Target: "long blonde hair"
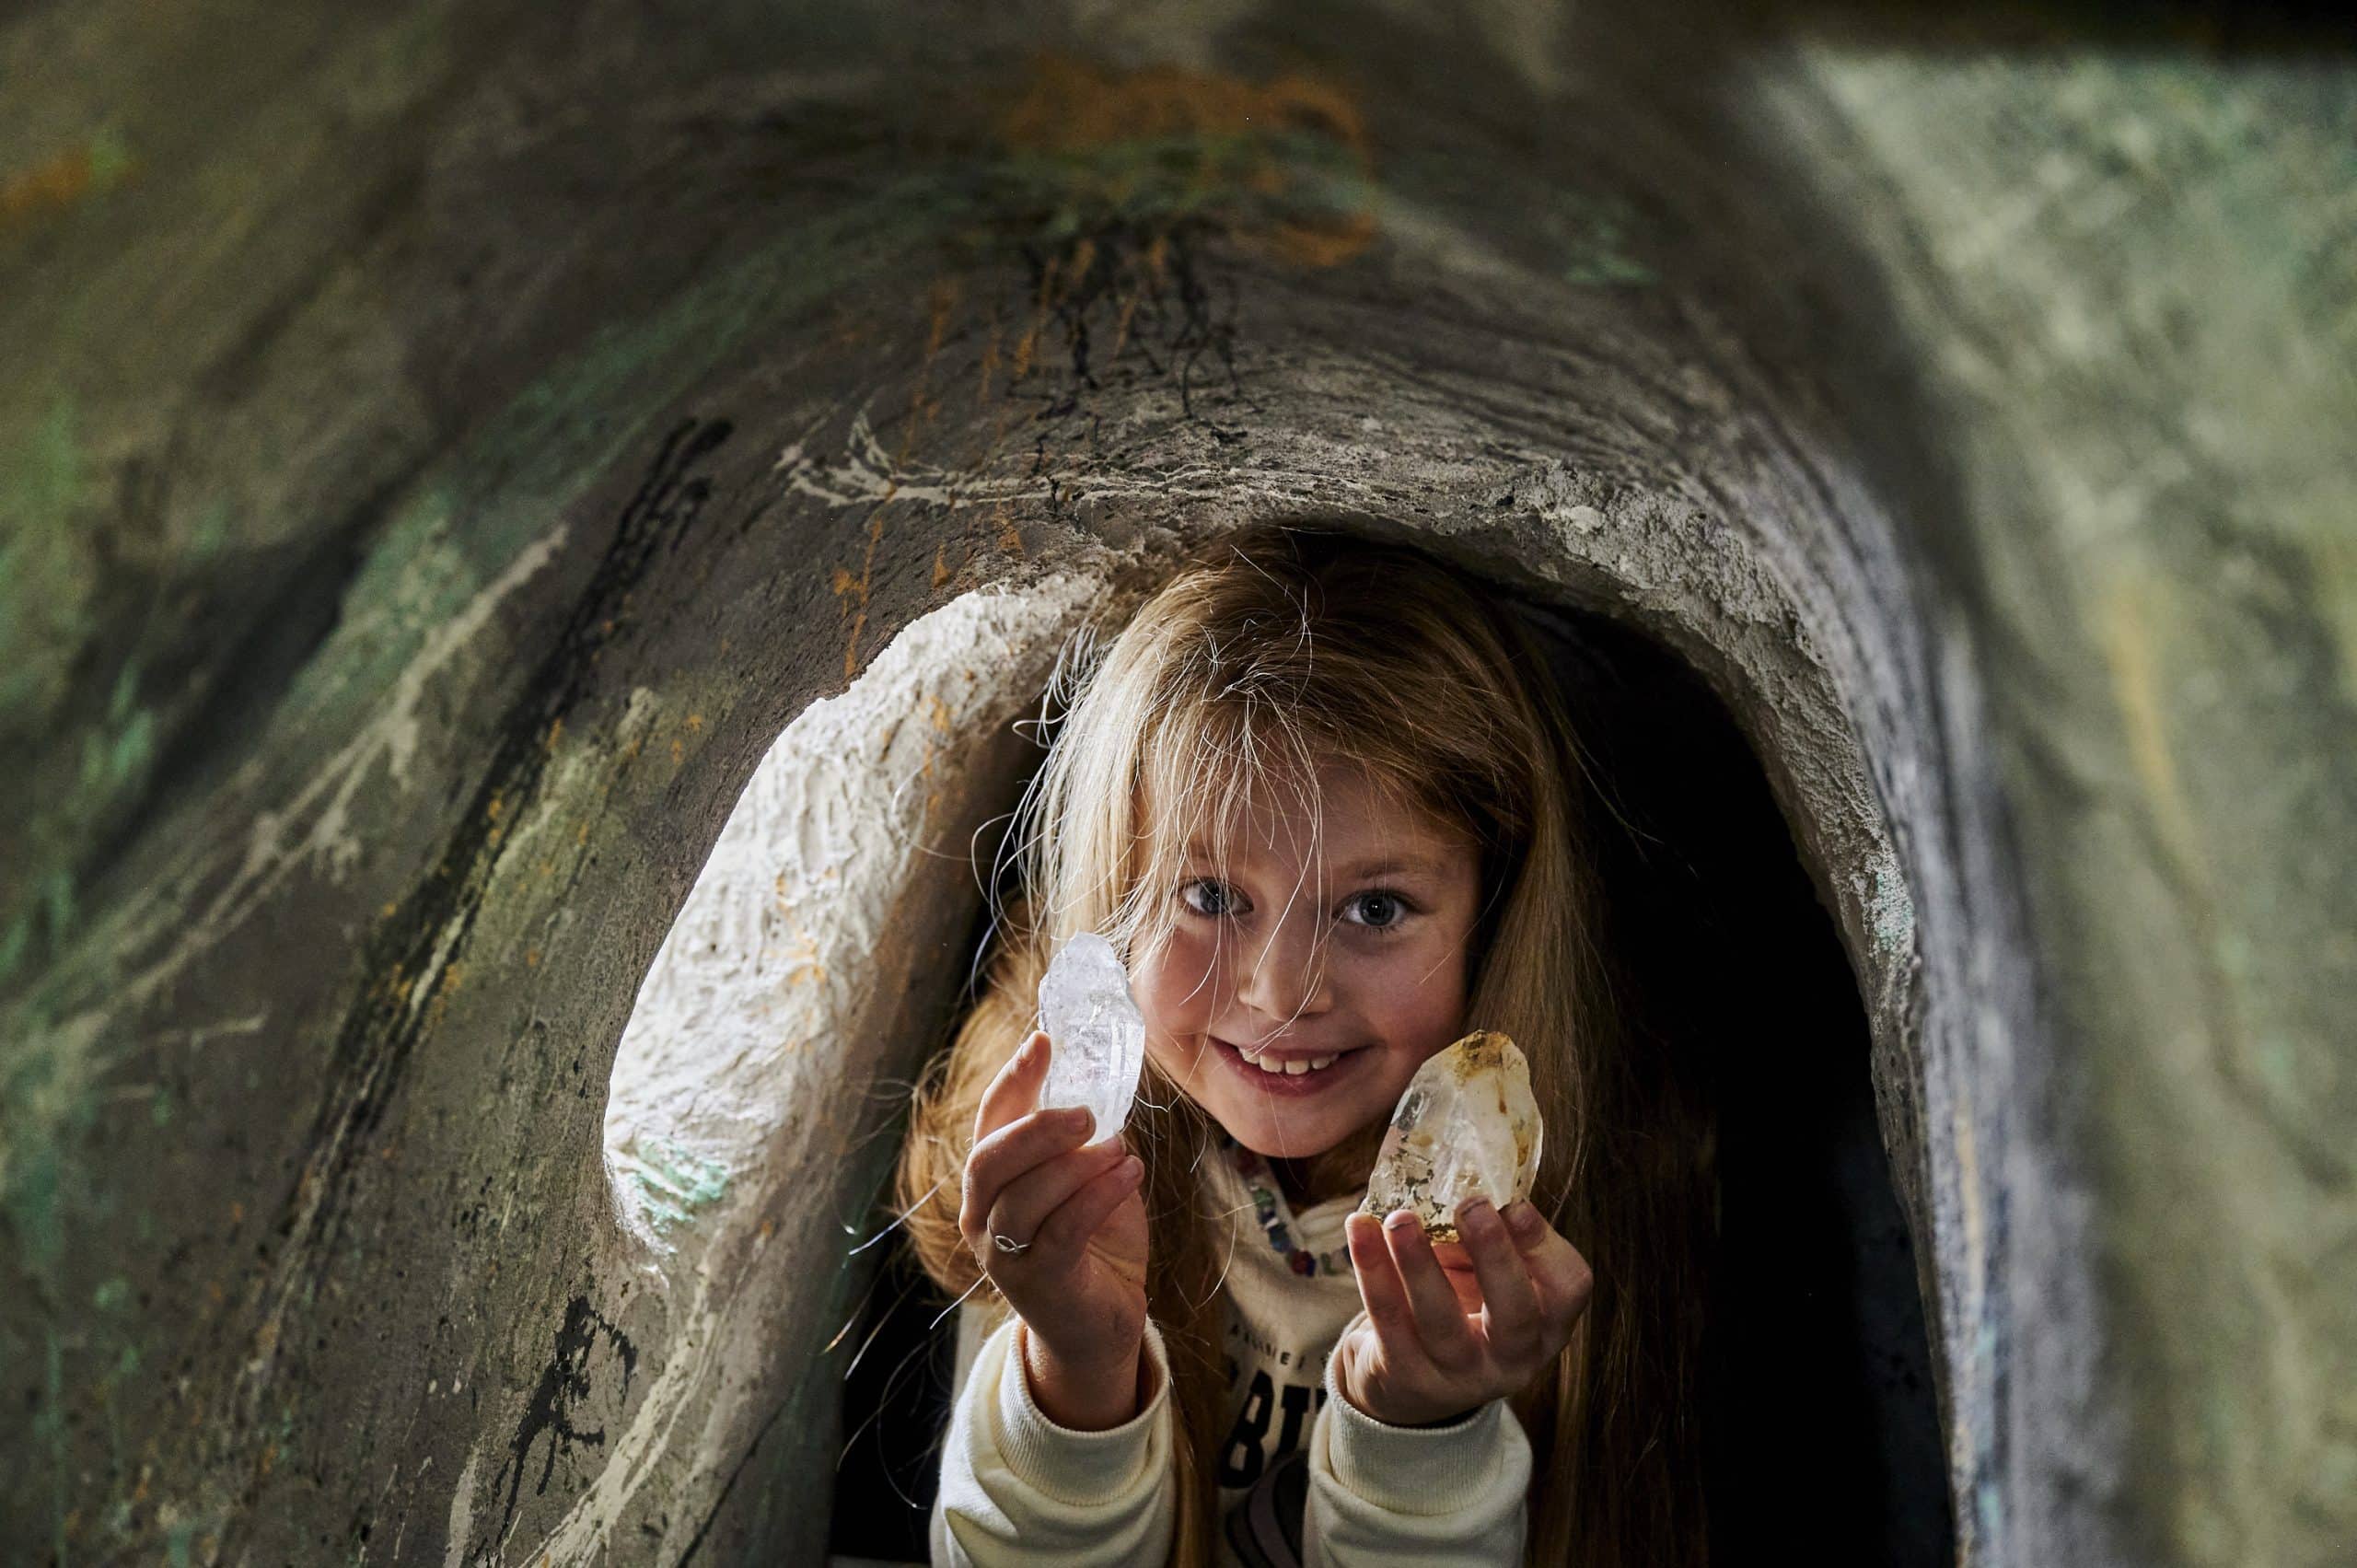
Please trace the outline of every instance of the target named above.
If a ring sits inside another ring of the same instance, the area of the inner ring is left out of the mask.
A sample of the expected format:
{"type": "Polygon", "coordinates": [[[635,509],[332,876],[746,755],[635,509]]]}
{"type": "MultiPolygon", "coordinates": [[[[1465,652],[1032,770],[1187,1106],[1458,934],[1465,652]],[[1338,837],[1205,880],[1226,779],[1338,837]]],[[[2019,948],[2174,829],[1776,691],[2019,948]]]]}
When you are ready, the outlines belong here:
{"type": "MultiPolygon", "coordinates": [[[[1082,930],[1103,933],[1136,965],[1171,932],[1180,856],[1199,828],[1214,842],[1237,798],[1310,773],[1314,757],[1354,763],[1393,797],[1480,844],[1481,894],[1465,1028],[1504,1030],[1525,1048],[1548,1131],[1533,1199],[1595,1268],[1595,1297],[1555,1366],[1509,1400],[1534,1447],[1529,1563],[1700,1565],[1705,1560],[1699,1410],[1702,1286],[1715,1188],[1707,1117],[1660,1088],[1612,1005],[1617,974],[1584,841],[1595,790],[1540,647],[1515,616],[1453,568],[1413,547],[1309,528],[1263,525],[1208,540],[1100,648],[1086,635],[1056,677],[1062,720],[1009,836],[1022,889],[997,912],[978,1000],[917,1087],[896,1179],[896,1201],[918,1264],[944,1291],[1005,1310],[967,1251],[956,1222],[980,1094],[1032,1029],[1037,982],[1056,943],[1082,930]]],[[[1142,1157],[1152,1243],[1147,1301],[1171,1357],[1179,1504],[1171,1568],[1209,1568],[1217,1534],[1213,1455],[1225,1406],[1222,1260],[1227,1246],[1198,1192],[1196,1166],[1218,1129],[1149,1056],[1128,1136],[1142,1157]]]]}

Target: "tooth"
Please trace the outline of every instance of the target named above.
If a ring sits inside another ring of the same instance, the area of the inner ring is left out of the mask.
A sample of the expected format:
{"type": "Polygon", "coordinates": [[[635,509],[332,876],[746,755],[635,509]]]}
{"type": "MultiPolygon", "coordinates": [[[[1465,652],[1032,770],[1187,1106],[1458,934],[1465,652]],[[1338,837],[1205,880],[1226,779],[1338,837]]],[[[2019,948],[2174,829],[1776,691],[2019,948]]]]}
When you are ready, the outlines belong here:
{"type": "Polygon", "coordinates": [[[1257,1069],[1273,1075],[1297,1075],[1324,1069],[1339,1057],[1340,1052],[1311,1059],[1295,1059],[1285,1062],[1246,1052],[1238,1047],[1238,1054],[1257,1069]]]}

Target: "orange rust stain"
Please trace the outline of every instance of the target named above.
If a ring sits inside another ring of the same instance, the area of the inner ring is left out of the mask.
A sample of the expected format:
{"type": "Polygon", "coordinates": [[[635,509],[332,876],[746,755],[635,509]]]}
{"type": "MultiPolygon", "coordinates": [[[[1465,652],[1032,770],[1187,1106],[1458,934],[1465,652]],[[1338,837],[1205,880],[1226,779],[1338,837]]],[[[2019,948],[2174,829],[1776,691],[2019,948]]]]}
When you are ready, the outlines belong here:
{"type": "Polygon", "coordinates": [[[936,358],[946,339],[949,323],[962,295],[962,283],[952,276],[935,280],[929,291],[930,322],[928,338],[924,352],[925,360],[929,364],[936,358]]]}
{"type": "Polygon", "coordinates": [[[381,906],[380,912],[381,917],[389,918],[398,912],[398,904],[389,900],[381,906]]]}
{"type": "Polygon", "coordinates": [[[523,956],[523,961],[528,969],[536,968],[540,961],[540,951],[536,948],[528,948],[523,956]]]}
{"type": "Polygon", "coordinates": [[[933,565],[931,586],[937,588],[948,579],[950,573],[946,565],[945,557],[946,546],[937,545],[933,565]]]}
{"type": "Polygon", "coordinates": [[[691,734],[700,733],[705,724],[702,715],[699,713],[691,713],[686,717],[685,726],[691,734]]]}
{"type": "Polygon", "coordinates": [[[94,143],[56,155],[0,181],[0,225],[43,212],[68,208],[96,189],[114,182],[127,168],[129,164],[110,165],[101,155],[101,144],[94,143]]]}
{"type": "Polygon", "coordinates": [[[1004,549],[1018,555],[1025,553],[1020,533],[1012,517],[1007,502],[1000,501],[994,510],[993,520],[998,526],[998,542],[1004,549]]]}
{"type": "Polygon", "coordinates": [[[1045,268],[1030,320],[1016,344],[1009,370],[1011,377],[1018,380],[1028,372],[1051,311],[1057,298],[1056,285],[1062,257],[1051,257],[1045,268]]]}
{"type": "Polygon", "coordinates": [[[1143,285],[1129,290],[1124,296],[1117,318],[1110,350],[1108,357],[1109,363],[1118,360],[1127,337],[1134,311],[1143,295],[1143,285]]]}
{"type": "Polygon", "coordinates": [[[1266,114],[1273,106],[1266,94],[1240,78],[1163,64],[1127,72],[1070,54],[1042,51],[1032,57],[1022,94],[999,118],[997,130],[1001,139],[1016,147],[1045,152],[1074,152],[1141,137],[1168,136],[1211,130],[1246,131],[1255,110],[1266,114]]]}
{"type": "Polygon", "coordinates": [[[681,765],[684,758],[684,743],[676,738],[670,741],[670,752],[671,760],[675,767],[681,765]]]}
{"type": "Polygon", "coordinates": [[[870,516],[867,542],[860,575],[854,579],[847,570],[838,567],[833,577],[834,590],[849,621],[844,671],[846,681],[856,678],[859,645],[866,621],[877,544],[880,541],[884,524],[883,508],[879,505],[870,516]]]}
{"type": "Polygon", "coordinates": [[[552,752],[558,745],[563,732],[563,720],[561,715],[552,720],[544,744],[545,749],[552,752]]]}
{"type": "Polygon", "coordinates": [[[244,1217],[245,1210],[241,1202],[233,1201],[230,1205],[230,1218],[233,1225],[241,1224],[244,1217]]]}
{"type": "Polygon", "coordinates": [[[1000,363],[1000,348],[1002,331],[1000,324],[993,319],[982,354],[980,367],[981,373],[977,401],[978,407],[987,403],[993,377],[1000,363]]]}
{"type": "MultiPolygon", "coordinates": [[[[1044,52],[1034,56],[1024,87],[997,121],[997,135],[1011,149],[1076,158],[1068,174],[1085,194],[1118,209],[1132,192],[1132,175],[1119,167],[1097,170],[1074,156],[1128,143],[1199,139],[1195,166],[1186,173],[1194,192],[1215,198],[1222,187],[1259,199],[1260,209],[1279,212],[1299,172],[1279,157],[1277,136],[1306,132],[1330,138],[1362,178],[1373,178],[1372,146],[1355,97],[1340,83],[1302,70],[1282,72],[1264,82],[1167,65],[1124,71],[1075,56],[1044,52]]],[[[1365,211],[1305,219],[1254,216],[1252,203],[1238,203],[1229,223],[1234,238],[1303,265],[1331,266],[1366,246],[1376,231],[1373,215],[1365,211]]],[[[1216,201],[1196,204],[1216,210],[1216,201]]]]}

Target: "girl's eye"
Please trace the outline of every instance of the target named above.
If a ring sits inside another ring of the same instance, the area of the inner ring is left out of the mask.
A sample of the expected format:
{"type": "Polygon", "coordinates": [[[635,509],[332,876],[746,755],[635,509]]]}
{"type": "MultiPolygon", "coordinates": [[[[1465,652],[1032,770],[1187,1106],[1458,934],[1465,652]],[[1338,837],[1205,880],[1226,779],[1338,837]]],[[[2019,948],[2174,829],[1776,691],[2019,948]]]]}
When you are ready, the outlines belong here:
{"type": "Polygon", "coordinates": [[[1407,900],[1397,894],[1361,894],[1342,907],[1349,911],[1358,911],[1358,919],[1350,923],[1386,932],[1407,918],[1407,900]]]}
{"type": "Polygon", "coordinates": [[[1178,894],[1189,909],[1199,914],[1213,916],[1233,912],[1227,902],[1227,893],[1223,884],[1207,878],[1199,878],[1182,882],[1178,894]],[[1189,894],[1203,892],[1213,907],[1206,907],[1189,894]]]}

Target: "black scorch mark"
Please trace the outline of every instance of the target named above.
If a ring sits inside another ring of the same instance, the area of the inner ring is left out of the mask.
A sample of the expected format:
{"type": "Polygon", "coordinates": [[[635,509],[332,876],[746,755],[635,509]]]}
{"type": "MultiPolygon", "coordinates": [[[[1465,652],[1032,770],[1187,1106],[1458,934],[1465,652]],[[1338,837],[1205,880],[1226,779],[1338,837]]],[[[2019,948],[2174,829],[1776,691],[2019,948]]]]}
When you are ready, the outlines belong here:
{"type": "Polygon", "coordinates": [[[631,1340],[593,1309],[586,1296],[575,1296],[568,1304],[564,1322],[557,1333],[552,1359],[543,1371],[493,1487],[505,1479],[509,1489],[498,1539],[505,1539],[512,1523],[531,1448],[545,1432],[550,1437],[541,1474],[535,1488],[536,1495],[544,1494],[560,1449],[577,1444],[603,1446],[605,1429],[584,1432],[572,1423],[572,1410],[591,1392],[587,1367],[598,1333],[609,1336],[622,1363],[622,1400],[625,1406],[637,1353],[631,1340]]]}

